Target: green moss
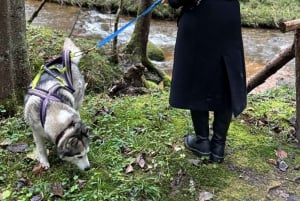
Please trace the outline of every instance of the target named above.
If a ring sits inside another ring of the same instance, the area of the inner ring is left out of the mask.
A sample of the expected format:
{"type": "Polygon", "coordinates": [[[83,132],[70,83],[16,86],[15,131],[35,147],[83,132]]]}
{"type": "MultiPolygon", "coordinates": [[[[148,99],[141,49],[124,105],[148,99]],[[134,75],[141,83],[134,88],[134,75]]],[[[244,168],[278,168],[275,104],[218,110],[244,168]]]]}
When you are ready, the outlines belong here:
{"type": "MultiPolygon", "coordinates": [[[[87,54],[83,56],[80,62],[79,67],[85,77],[87,85],[87,92],[103,92],[107,90],[112,84],[116,80],[120,78],[122,74],[121,68],[109,62],[109,52],[104,51],[104,49],[93,49],[87,54]]],[[[30,64],[34,75],[40,68],[44,64],[50,60],[59,56],[62,50],[64,38],[67,37],[65,33],[57,31],[53,31],[48,29],[32,26],[28,26],[27,35],[28,44],[29,48],[28,52],[29,56],[30,64]]],[[[82,39],[73,39],[76,45],[83,51],[89,50],[94,47],[97,42],[96,40],[82,39]]]]}
{"type": "Polygon", "coordinates": [[[280,184],[299,197],[300,187],[290,182],[297,177],[298,172],[293,168],[300,164],[300,150],[296,148],[285,138],[279,138],[291,127],[286,127],[286,116],[293,115],[291,111],[294,106],[293,88],[285,87],[273,91],[257,95],[250,95],[248,108],[238,118],[234,119],[230,127],[226,149],[227,155],[223,164],[205,164],[190,152],[184,148],[182,141],[183,135],[193,132],[189,111],[171,108],[168,103],[169,90],[158,90],[146,95],[132,97],[128,96],[111,99],[104,94],[87,95],[81,112],[81,116],[84,122],[91,127],[91,149],[89,156],[93,168],[87,173],[79,171],[73,166],[58,159],[54,149],[50,149],[51,168],[41,178],[30,171],[37,162],[26,158],[26,154],[32,151],[34,146],[29,128],[22,119],[22,115],[0,121],[0,142],[7,138],[13,143],[26,142],[30,145],[25,153],[14,154],[0,147],[0,158],[6,162],[0,164],[0,189],[12,192],[10,196],[12,200],[30,199],[34,195],[43,192],[45,199],[50,199],[49,185],[55,182],[62,184],[64,191],[64,200],[129,200],[143,200],[147,198],[154,200],[174,201],[180,200],[191,201],[198,200],[200,191],[207,191],[213,194],[213,200],[259,200],[263,198],[267,198],[269,189],[280,184]],[[272,110],[270,105],[286,109],[281,111],[278,117],[275,112],[269,120],[269,124],[276,123],[284,129],[278,134],[271,129],[270,125],[257,123],[265,114],[272,110]],[[288,157],[284,160],[289,166],[289,171],[281,173],[269,160],[278,160],[274,150],[282,149],[288,153],[288,157]],[[27,178],[32,182],[32,186],[26,186],[18,191],[14,191],[16,182],[23,177],[27,178]],[[146,163],[145,168],[141,168],[136,161],[137,155],[145,155],[146,163]],[[81,189],[78,185],[78,180],[83,180],[87,183],[81,189]],[[126,173],[126,168],[131,164],[133,168],[133,173],[126,173]],[[199,160],[199,165],[192,164],[191,160],[199,160]],[[280,180],[282,173],[287,180],[280,180]],[[15,175],[16,170],[21,173],[15,175]],[[270,98],[274,95],[278,98],[270,98]]]}
{"type": "Polygon", "coordinates": [[[147,55],[151,60],[158,61],[164,61],[165,57],[164,59],[164,54],[163,50],[155,45],[151,42],[149,40],[147,48],[147,55]]]}

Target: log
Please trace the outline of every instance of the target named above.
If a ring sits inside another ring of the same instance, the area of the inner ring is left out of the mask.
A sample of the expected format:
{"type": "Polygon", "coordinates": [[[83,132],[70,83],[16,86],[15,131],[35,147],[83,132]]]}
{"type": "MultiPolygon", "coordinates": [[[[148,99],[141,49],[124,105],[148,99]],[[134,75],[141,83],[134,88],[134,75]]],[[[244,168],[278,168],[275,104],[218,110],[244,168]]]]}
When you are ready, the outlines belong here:
{"type": "Polygon", "coordinates": [[[261,84],[265,82],[265,80],[275,73],[282,67],[295,57],[295,51],[294,44],[284,50],[276,57],[267,63],[265,67],[260,71],[252,77],[249,80],[247,84],[247,93],[251,92],[252,90],[261,84]]]}
{"type": "Polygon", "coordinates": [[[296,81],[295,79],[296,91],[296,138],[300,144],[300,101],[299,103],[300,99],[300,28],[297,28],[295,34],[295,73],[296,81]]]}
{"type": "Polygon", "coordinates": [[[293,20],[285,22],[281,21],[283,22],[279,22],[279,27],[282,33],[283,31],[283,33],[295,30],[298,28],[300,28],[300,19],[295,19],[297,20],[293,20]]]}

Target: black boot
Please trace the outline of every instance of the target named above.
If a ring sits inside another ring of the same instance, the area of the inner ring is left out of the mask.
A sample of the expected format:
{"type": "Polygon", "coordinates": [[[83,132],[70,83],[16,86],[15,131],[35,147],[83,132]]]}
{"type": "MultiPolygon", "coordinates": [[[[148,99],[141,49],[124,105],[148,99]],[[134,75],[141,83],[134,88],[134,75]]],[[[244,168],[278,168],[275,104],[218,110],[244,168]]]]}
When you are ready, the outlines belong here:
{"type": "Polygon", "coordinates": [[[225,145],[227,133],[232,117],[232,112],[233,111],[230,110],[226,111],[216,111],[214,112],[213,131],[213,136],[211,140],[211,152],[210,159],[212,162],[221,163],[224,161],[224,157],[225,145]]]}
{"type": "Polygon", "coordinates": [[[210,155],[210,151],[209,130],[209,125],[208,127],[209,120],[209,116],[208,111],[195,111],[191,110],[191,114],[195,132],[196,132],[196,135],[189,135],[185,137],[184,142],[185,145],[187,149],[191,150],[194,154],[200,157],[204,156],[208,156],[210,155]]]}

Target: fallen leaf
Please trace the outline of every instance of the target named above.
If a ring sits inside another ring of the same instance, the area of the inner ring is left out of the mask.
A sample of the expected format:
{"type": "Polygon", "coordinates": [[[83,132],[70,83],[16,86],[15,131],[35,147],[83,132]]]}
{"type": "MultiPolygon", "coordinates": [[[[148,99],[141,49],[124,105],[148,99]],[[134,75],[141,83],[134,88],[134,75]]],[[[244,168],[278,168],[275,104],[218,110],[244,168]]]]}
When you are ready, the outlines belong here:
{"type": "Polygon", "coordinates": [[[142,168],[144,168],[146,164],[145,157],[144,155],[146,154],[141,154],[139,155],[138,155],[136,159],[136,163],[142,168]]]}
{"type": "Polygon", "coordinates": [[[212,200],[213,196],[213,194],[209,192],[205,191],[201,191],[199,194],[199,201],[207,201],[212,200]]]}
{"type": "Polygon", "coordinates": [[[30,201],[42,201],[44,198],[44,196],[42,192],[40,194],[36,195],[35,195],[32,197],[31,197],[30,201]]]}
{"type": "Polygon", "coordinates": [[[281,150],[274,150],[276,155],[279,159],[282,159],[287,158],[287,152],[284,152],[286,151],[279,149],[281,150]]]}
{"type": "Polygon", "coordinates": [[[134,129],[137,134],[141,134],[145,132],[146,131],[146,127],[144,126],[140,127],[138,127],[134,128],[134,129]]]}
{"type": "Polygon", "coordinates": [[[197,159],[188,159],[188,162],[194,165],[195,166],[199,166],[201,162],[201,160],[197,159]]]}
{"type": "Polygon", "coordinates": [[[16,190],[20,190],[21,189],[25,186],[31,186],[32,184],[32,182],[27,178],[22,178],[17,181],[17,185],[16,190]]]}
{"type": "Polygon", "coordinates": [[[175,152],[182,150],[181,146],[176,144],[173,144],[172,146],[174,151],[177,151],[175,152]]]}
{"type": "Polygon", "coordinates": [[[156,157],[158,154],[158,152],[156,152],[152,151],[148,156],[152,158],[156,157]]]}
{"type": "Polygon", "coordinates": [[[61,184],[57,182],[55,183],[50,184],[49,189],[50,193],[51,193],[55,196],[62,198],[63,198],[64,190],[61,184]]]}
{"type": "Polygon", "coordinates": [[[160,89],[164,89],[164,82],[163,81],[159,83],[158,86],[160,89]]]}
{"type": "Polygon", "coordinates": [[[102,116],[109,115],[113,114],[112,109],[105,106],[103,106],[99,111],[98,110],[96,115],[98,115],[100,113],[102,116]]]}
{"type": "Polygon", "coordinates": [[[131,151],[132,150],[128,147],[123,146],[120,148],[120,152],[123,154],[128,155],[131,151]]]}
{"type": "Polygon", "coordinates": [[[85,180],[79,179],[77,182],[78,185],[80,189],[84,189],[83,188],[85,185],[87,181],[85,180]]]}
{"type": "Polygon", "coordinates": [[[40,162],[38,165],[34,166],[32,171],[33,173],[33,174],[41,176],[43,174],[44,170],[43,166],[40,162]]]}
{"type": "Polygon", "coordinates": [[[15,153],[19,153],[26,152],[24,151],[28,148],[28,144],[24,143],[17,143],[15,144],[11,144],[7,146],[7,150],[15,153]]]}
{"type": "Polygon", "coordinates": [[[129,164],[126,169],[125,173],[128,173],[126,174],[131,173],[134,171],[132,164],[129,164]]]}
{"type": "Polygon", "coordinates": [[[274,159],[268,159],[268,163],[272,165],[277,166],[278,165],[278,161],[274,159]]]}
{"type": "Polygon", "coordinates": [[[2,148],[6,148],[7,146],[11,144],[9,139],[8,138],[4,139],[0,144],[1,149],[2,148]]]}
{"type": "Polygon", "coordinates": [[[147,165],[147,169],[146,167],[145,172],[149,171],[154,168],[153,167],[153,166],[148,164],[147,165]]]}
{"type": "Polygon", "coordinates": [[[265,126],[266,125],[263,121],[259,120],[256,122],[257,127],[258,126],[265,126]]]}

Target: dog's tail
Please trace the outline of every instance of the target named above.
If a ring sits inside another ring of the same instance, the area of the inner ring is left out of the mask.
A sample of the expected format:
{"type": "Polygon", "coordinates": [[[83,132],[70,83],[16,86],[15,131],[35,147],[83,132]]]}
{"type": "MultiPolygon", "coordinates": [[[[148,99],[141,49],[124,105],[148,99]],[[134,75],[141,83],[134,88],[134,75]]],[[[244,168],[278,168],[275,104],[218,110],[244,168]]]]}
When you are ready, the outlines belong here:
{"type": "MultiPolygon", "coordinates": [[[[80,50],[79,47],[76,46],[70,38],[66,38],[64,42],[64,44],[63,49],[65,50],[69,50],[73,53],[77,53],[81,51],[80,50]]],[[[71,61],[75,63],[77,65],[78,65],[81,58],[81,56],[82,55],[78,54],[76,56],[71,58],[71,61]]]]}

